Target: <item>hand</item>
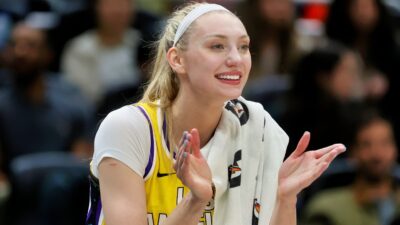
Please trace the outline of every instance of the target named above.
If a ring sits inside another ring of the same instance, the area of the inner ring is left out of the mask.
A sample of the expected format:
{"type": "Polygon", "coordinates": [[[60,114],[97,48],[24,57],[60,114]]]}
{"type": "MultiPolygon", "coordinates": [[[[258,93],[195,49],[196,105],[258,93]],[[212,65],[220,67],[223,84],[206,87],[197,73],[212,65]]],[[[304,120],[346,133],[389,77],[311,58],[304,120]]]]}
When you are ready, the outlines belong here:
{"type": "Polygon", "coordinates": [[[200,139],[199,134],[197,129],[192,129],[190,133],[186,131],[181,139],[178,152],[176,156],[176,160],[174,164],[174,168],[178,177],[182,182],[185,185],[190,189],[193,197],[203,203],[207,203],[211,200],[213,193],[211,185],[212,179],[211,171],[206,161],[202,155],[200,151],[200,139]]]}
{"type": "Polygon", "coordinates": [[[312,151],[305,151],[310,141],[310,132],[305,132],[293,153],[285,160],[280,169],[279,174],[279,178],[278,197],[281,199],[289,199],[291,200],[296,199],[297,194],[314,181],[326,170],[335,157],[346,150],[345,146],[342,144],[336,144],[320,149],[312,151]]]}

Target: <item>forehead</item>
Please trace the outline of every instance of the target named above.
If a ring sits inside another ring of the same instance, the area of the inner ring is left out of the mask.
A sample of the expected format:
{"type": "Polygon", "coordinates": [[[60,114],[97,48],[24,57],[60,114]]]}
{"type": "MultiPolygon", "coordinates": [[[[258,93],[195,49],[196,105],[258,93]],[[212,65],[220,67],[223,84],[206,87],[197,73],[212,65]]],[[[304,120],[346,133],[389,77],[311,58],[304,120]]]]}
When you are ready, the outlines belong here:
{"type": "Polygon", "coordinates": [[[230,13],[221,11],[216,11],[214,12],[210,12],[199,17],[193,24],[191,29],[194,37],[201,37],[210,35],[214,35],[235,36],[239,36],[247,35],[247,32],[243,24],[237,17],[230,13]]]}
{"type": "Polygon", "coordinates": [[[12,39],[17,40],[22,40],[39,41],[44,41],[45,37],[45,34],[41,31],[37,29],[35,29],[25,25],[17,25],[13,31],[12,34],[12,39]]]}
{"type": "Polygon", "coordinates": [[[372,135],[374,137],[390,135],[392,134],[391,131],[392,133],[391,127],[389,123],[383,120],[378,119],[374,121],[373,121],[369,124],[363,128],[359,131],[359,138],[366,138],[372,135]]]}

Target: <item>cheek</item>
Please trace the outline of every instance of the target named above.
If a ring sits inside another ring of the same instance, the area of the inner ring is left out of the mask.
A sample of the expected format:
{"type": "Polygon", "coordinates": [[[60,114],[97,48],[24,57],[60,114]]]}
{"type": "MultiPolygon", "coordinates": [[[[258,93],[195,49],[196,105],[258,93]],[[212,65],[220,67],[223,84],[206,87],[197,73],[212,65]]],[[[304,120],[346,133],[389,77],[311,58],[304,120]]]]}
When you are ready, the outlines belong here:
{"type": "Polygon", "coordinates": [[[331,81],[332,83],[332,90],[335,95],[345,96],[349,91],[351,84],[348,83],[349,79],[344,76],[344,74],[339,73],[331,75],[333,76],[331,81]]]}
{"type": "Polygon", "coordinates": [[[249,53],[248,55],[245,59],[245,64],[247,72],[247,75],[250,71],[252,66],[252,61],[251,56],[249,53]]]}
{"type": "Polygon", "coordinates": [[[186,73],[191,74],[195,74],[202,73],[204,77],[212,74],[213,76],[215,72],[216,72],[223,61],[220,57],[210,54],[205,54],[201,52],[197,52],[199,53],[195,55],[188,55],[184,61],[185,61],[185,69],[186,73]]]}
{"type": "Polygon", "coordinates": [[[197,86],[207,86],[207,83],[209,83],[210,79],[214,74],[212,68],[212,60],[206,58],[200,57],[195,57],[191,59],[188,59],[190,63],[187,64],[184,69],[188,80],[189,80],[189,82],[197,86]]]}
{"type": "Polygon", "coordinates": [[[391,146],[390,148],[386,149],[387,153],[385,159],[388,163],[390,162],[394,162],[396,160],[397,156],[395,147],[393,147],[391,146]]]}
{"type": "Polygon", "coordinates": [[[346,68],[342,68],[344,69],[340,69],[334,74],[333,75],[332,82],[334,86],[334,91],[343,96],[346,97],[352,94],[353,90],[358,86],[360,81],[358,78],[356,74],[346,68]]]}

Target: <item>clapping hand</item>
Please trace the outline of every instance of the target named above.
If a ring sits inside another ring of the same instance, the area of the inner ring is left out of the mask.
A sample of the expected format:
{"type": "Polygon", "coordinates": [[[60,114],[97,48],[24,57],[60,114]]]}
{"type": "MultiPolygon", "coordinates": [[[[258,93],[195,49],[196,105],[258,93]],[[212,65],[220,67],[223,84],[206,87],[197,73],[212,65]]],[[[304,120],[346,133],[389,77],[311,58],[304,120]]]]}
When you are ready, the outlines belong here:
{"type": "Polygon", "coordinates": [[[310,151],[305,151],[310,141],[310,132],[305,132],[293,153],[285,160],[280,169],[279,178],[278,197],[281,199],[295,199],[298,193],[314,181],[325,171],[336,156],[344,152],[346,149],[343,144],[334,144],[330,146],[316,150],[310,151]]]}
{"type": "Polygon", "coordinates": [[[190,133],[185,131],[180,141],[178,151],[176,155],[176,160],[174,164],[174,168],[178,177],[182,182],[185,185],[190,189],[192,194],[194,198],[202,202],[208,203],[212,197],[213,193],[211,185],[212,179],[211,171],[205,159],[202,155],[200,151],[200,140],[199,133],[197,129],[192,129],[190,133]]]}

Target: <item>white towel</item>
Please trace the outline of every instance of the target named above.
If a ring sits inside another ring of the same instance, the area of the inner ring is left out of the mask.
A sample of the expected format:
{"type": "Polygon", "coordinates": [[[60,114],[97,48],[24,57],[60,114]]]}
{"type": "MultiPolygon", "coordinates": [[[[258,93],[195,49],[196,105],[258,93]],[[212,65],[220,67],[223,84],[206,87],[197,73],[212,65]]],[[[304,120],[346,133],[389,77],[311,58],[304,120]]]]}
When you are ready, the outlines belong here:
{"type": "Polygon", "coordinates": [[[210,151],[207,157],[207,161],[211,169],[213,176],[213,181],[216,187],[215,206],[213,225],[250,225],[259,224],[265,225],[269,224],[275,204],[278,180],[278,173],[284,157],[286,148],[289,140],[287,135],[263,108],[260,104],[245,100],[243,97],[238,99],[228,102],[218,127],[210,144],[210,151]]]}

